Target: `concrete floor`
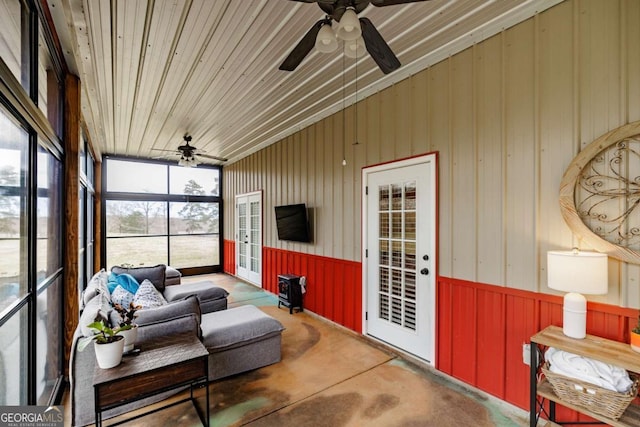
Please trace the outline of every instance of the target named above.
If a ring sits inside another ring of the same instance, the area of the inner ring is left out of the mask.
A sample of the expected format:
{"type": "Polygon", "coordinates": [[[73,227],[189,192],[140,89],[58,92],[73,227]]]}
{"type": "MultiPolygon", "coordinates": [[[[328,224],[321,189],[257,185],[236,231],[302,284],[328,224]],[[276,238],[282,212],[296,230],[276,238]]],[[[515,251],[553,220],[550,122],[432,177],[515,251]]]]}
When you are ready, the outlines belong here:
{"type": "MultiPolygon", "coordinates": [[[[282,338],[282,362],[273,365],[210,383],[210,425],[215,427],[248,425],[252,427],[273,426],[408,426],[457,426],[523,426],[528,424],[527,413],[455,381],[427,366],[408,360],[389,349],[307,312],[289,314],[288,308],[277,309],[277,297],[229,276],[220,274],[185,278],[183,282],[209,280],[230,291],[229,307],[251,303],[281,321],[285,327],[282,338]]],[[[186,402],[123,424],[129,426],[201,426],[193,405],[186,402]]],[[[200,393],[199,404],[204,405],[204,393],[200,393]]]]}

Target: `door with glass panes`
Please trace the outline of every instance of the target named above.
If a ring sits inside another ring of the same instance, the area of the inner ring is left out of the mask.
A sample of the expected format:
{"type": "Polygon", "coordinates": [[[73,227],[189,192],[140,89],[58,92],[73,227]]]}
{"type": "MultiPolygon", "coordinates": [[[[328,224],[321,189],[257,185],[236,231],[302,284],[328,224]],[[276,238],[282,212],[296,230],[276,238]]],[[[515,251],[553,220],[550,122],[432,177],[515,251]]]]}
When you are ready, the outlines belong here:
{"type": "Polygon", "coordinates": [[[259,286],[262,286],[261,276],[262,264],[262,192],[255,192],[236,196],[236,234],[236,274],[240,277],[259,286]]]}
{"type": "Polygon", "coordinates": [[[435,243],[436,217],[435,154],[363,169],[364,196],[363,267],[365,302],[365,333],[432,363],[434,359],[435,335],[435,243]]]}

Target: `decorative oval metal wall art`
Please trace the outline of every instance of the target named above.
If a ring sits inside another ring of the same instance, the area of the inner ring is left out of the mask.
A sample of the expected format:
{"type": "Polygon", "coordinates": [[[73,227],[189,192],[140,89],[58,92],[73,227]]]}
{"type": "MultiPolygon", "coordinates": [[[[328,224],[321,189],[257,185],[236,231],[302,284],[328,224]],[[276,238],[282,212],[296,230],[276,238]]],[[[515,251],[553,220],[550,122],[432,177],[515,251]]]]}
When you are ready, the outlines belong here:
{"type": "Polygon", "coordinates": [[[561,182],[560,191],[560,206],[563,217],[574,234],[595,249],[626,262],[640,264],[640,120],[620,127],[603,135],[584,148],[574,159],[568,167],[561,182]]]}

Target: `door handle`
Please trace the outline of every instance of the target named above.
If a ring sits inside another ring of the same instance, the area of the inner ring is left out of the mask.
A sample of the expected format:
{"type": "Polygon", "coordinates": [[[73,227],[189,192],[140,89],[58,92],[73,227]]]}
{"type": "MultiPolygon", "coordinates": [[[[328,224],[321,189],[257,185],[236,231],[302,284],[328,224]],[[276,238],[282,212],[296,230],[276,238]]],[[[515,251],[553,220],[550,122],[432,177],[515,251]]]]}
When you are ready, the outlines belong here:
{"type": "Polygon", "coordinates": [[[424,268],[420,270],[420,273],[423,275],[428,275],[429,273],[429,272],[428,268],[424,268]]]}

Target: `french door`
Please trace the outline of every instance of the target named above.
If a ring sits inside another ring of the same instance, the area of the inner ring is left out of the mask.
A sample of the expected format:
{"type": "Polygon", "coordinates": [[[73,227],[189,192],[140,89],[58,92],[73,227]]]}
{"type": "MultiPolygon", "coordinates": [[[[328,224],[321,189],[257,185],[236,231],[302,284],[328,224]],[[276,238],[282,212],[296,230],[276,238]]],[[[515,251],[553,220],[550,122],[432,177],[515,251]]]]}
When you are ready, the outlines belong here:
{"type": "Polygon", "coordinates": [[[261,275],[262,271],[262,192],[254,192],[236,196],[236,222],[236,272],[237,276],[242,278],[261,287],[262,285],[261,275]]]}
{"type": "Polygon", "coordinates": [[[398,162],[363,169],[364,200],[363,233],[363,286],[365,318],[365,333],[369,335],[432,363],[434,362],[435,333],[436,200],[435,155],[431,154],[398,162]]]}

